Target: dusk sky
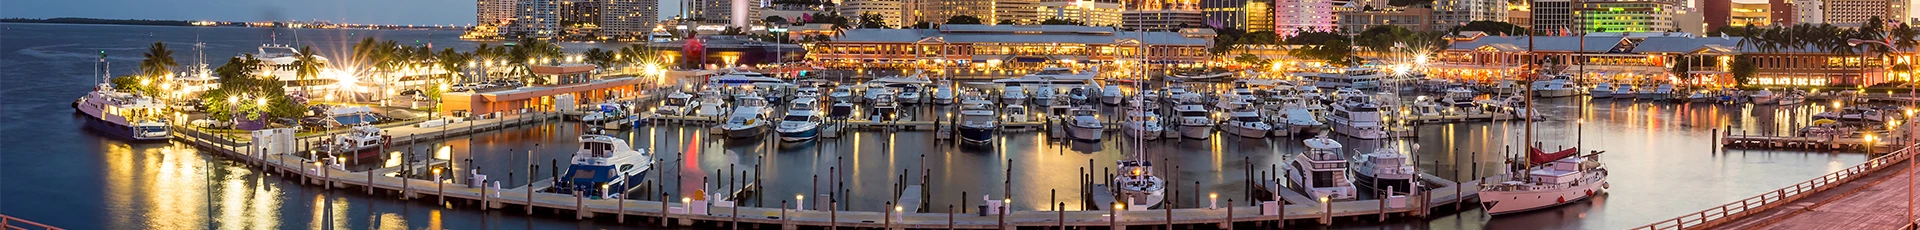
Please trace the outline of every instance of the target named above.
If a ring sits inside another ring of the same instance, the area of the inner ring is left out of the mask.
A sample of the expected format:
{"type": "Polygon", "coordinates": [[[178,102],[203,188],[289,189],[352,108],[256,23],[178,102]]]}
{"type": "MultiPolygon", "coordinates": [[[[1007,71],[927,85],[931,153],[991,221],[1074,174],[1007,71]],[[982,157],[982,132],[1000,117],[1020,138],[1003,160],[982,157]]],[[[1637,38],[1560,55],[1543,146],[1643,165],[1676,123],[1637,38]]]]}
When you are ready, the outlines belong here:
{"type": "MultiPolygon", "coordinates": [[[[8,0],[0,4],[0,18],[88,17],[93,18],[128,19],[210,20],[223,21],[303,20],[323,20],[348,23],[405,24],[449,24],[466,25],[474,22],[475,0],[16,0],[8,0]]],[[[676,1],[661,1],[663,14],[674,12],[679,7],[676,1]]]]}

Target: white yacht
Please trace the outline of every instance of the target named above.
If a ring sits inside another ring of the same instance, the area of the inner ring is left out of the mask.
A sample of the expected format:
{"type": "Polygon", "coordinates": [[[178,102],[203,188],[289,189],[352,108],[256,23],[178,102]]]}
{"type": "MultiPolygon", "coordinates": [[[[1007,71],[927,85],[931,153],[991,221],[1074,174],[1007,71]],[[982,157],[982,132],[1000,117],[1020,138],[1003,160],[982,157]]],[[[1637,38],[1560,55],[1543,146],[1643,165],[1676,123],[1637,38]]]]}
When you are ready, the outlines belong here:
{"type": "Polygon", "coordinates": [[[821,94],[819,88],[814,86],[806,86],[795,89],[794,97],[795,101],[801,98],[820,99],[821,94]]]}
{"type": "Polygon", "coordinates": [[[1228,118],[1222,129],[1225,132],[1243,137],[1259,139],[1264,138],[1271,133],[1273,127],[1264,121],[1259,112],[1253,108],[1252,104],[1245,102],[1238,102],[1237,109],[1228,112],[1228,118]]]}
{"type": "Polygon", "coordinates": [[[1366,91],[1375,91],[1381,88],[1384,75],[1377,68],[1359,67],[1351,68],[1324,68],[1309,72],[1297,73],[1301,76],[1309,80],[1313,81],[1316,87],[1326,89],[1351,88],[1366,91]]]}
{"type": "Polygon", "coordinates": [[[1602,82],[1597,84],[1592,88],[1588,89],[1588,93],[1591,98],[1598,99],[1604,99],[1612,97],[1615,89],[1612,86],[1612,84],[1606,82],[1602,82]]]}
{"type": "Polygon", "coordinates": [[[1633,99],[1637,98],[1637,94],[1636,87],[1630,84],[1623,84],[1614,85],[1614,89],[1611,95],[1612,98],[1625,100],[1628,99],[1633,99]]]}
{"type": "Polygon", "coordinates": [[[736,100],[735,106],[728,119],[722,127],[729,138],[746,138],[761,137],[766,131],[768,126],[775,125],[767,120],[767,113],[771,111],[768,107],[767,100],[756,95],[747,95],[736,100]]]}
{"type": "Polygon", "coordinates": [[[1312,106],[1320,106],[1316,103],[1295,97],[1283,98],[1282,110],[1280,119],[1285,122],[1287,135],[1298,137],[1311,136],[1319,134],[1325,127],[1325,123],[1321,122],[1317,112],[1313,110],[1312,106]]]}
{"type": "Polygon", "coordinates": [[[1096,67],[1090,70],[1085,71],[1075,72],[1070,69],[1054,67],[1047,67],[1035,72],[1016,78],[998,79],[992,80],[992,83],[1007,85],[1026,84],[1046,84],[1069,85],[1087,85],[1098,73],[1099,69],[1096,67]]]}
{"type": "Polygon", "coordinates": [[[1119,105],[1124,97],[1124,93],[1120,86],[1110,84],[1102,87],[1100,98],[1101,102],[1108,105],[1119,105]]]}
{"type": "Polygon", "coordinates": [[[1708,102],[1712,102],[1717,101],[1718,97],[1712,95],[1706,90],[1697,90],[1687,95],[1686,100],[1687,102],[1702,103],[1708,102]]]}
{"type": "Polygon", "coordinates": [[[1815,114],[1812,118],[1833,120],[1850,123],[1856,123],[1879,124],[1883,122],[1888,114],[1884,114],[1881,110],[1866,106],[1854,105],[1840,108],[1836,110],[1832,110],[1815,114]]]}
{"type": "Polygon", "coordinates": [[[1642,89],[1637,94],[1637,98],[1643,100],[1663,101],[1672,98],[1673,86],[1672,84],[1661,84],[1654,88],[1650,89],[1642,89]]]}
{"type": "Polygon", "coordinates": [[[1748,96],[1754,104],[1763,105],[1778,104],[1783,95],[1779,94],[1776,94],[1767,89],[1763,89],[1748,96]]]}
{"type": "MultiPolygon", "coordinates": [[[[310,86],[331,85],[339,80],[322,77],[309,77],[303,82],[301,78],[295,71],[295,63],[300,55],[299,50],[291,46],[278,44],[264,44],[257,48],[257,52],[253,57],[261,61],[262,65],[259,76],[276,76],[279,81],[286,82],[289,90],[297,90],[302,85],[310,86]]],[[[314,58],[324,66],[332,66],[326,57],[315,54],[314,58]]]]}
{"type": "Polygon", "coordinates": [[[817,100],[810,98],[800,98],[789,103],[789,109],[776,128],[776,130],[783,141],[794,142],[811,140],[818,136],[820,127],[824,120],[823,111],[820,111],[817,105],[817,100]]]}
{"type": "Polygon", "coordinates": [[[1449,106],[1457,108],[1468,108],[1476,106],[1474,102],[1475,93],[1471,90],[1464,87],[1454,87],[1446,90],[1441,101],[1449,106]]]}
{"type": "Polygon", "coordinates": [[[1382,115],[1378,106],[1366,97],[1360,96],[1348,97],[1335,105],[1332,114],[1328,117],[1334,131],[1341,134],[1361,139],[1379,139],[1387,136],[1382,124],[1382,115]]]}
{"type": "Polygon", "coordinates": [[[728,107],[725,97],[716,91],[704,91],[693,105],[692,116],[705,117],[722,117],[727,111],[728,107]]]}
{"type": "Polygon", "coordinates": [[[1285,168],[1285,173],[1289,184],[1293,188],[1312,198],[1324,198],[1337,201],[1354,199],[1356,195],[1355,188],[1346,174],[1349,162],[1341,154],[1343,146],[1338,142],[1323,136],[1305,140],[1305,145],[1310,149],[1291,156],[1285,168]]]}
{"type": "Polygon", "coordinates": [[[1075,140],[1094,141],[1101,141],[1105,128],[1098,114],[1098,111],[1090,106],[1082,106],[1070,110],[1071,115],[1067,121],[1067,135],[1075,140]]]}
{"type": "Polygon", "coordinates": [[[645,179],[644,174],[651,169],[655,162],[654,158],[644,149],[634,149],[624,140],[610,136],[598,134],[588,134],[580,136],[581,148],[574,153],[570,161],[571,163],[553,186],[560,193],[571,194],[576,191],[595,199],[619,199],[618,195],[637,187],[639,182],[645,179]]]}
{"type": "Polygon", "coordinates": [[[1009,104],[1016,104],[1025,103],[1028,98],[1027,93],[1023,87],[1017,83],[1008,83],[1004,87],[1001,97],[1002,103],[1009,104]]]}
{"type": "Polygon", "coordinates": [[[1597,155],[1577,156],[1577,149],[1568,149],[1552,153],[1544,153],[1537,149],[1530,149],[1525,175],[1505,175],[1506,180],[1491,180],[1499,183],[1482,185],[1479,193],[1482,206],[1490,215],[1501,215],[1553,207],[1579,201],[1604,192],[1609,187],[1607,182],[1608,170],[1598,159],[1597,155]]]}
{"type": "Polygon", "coordinates": [[[1531,85],[1535,97],[1546,98],[1554,98],[1565,97],[1574,95],[1577,90],[1572,81],[1567,76],[1555,76],[1549,79],[1535,80],[1531,85]]]}
{"type": "Polygon", "coordinates": [[[1169,83],[1163,91],[1168,95],[1168,102],[1173,103],[1201,103],[1203,100],[1203,96],[1199,93],[1189,91],[1186,85],[1174,83],[1169,83]]]}
{"type": "Polygon", "coordinates": [[[1139,160],[1137,156],[1130,160],[1121,160],[1117,162],[1120,173],[1113,180],[1120,191],[1117,197],[1120,202],[1127,203],[1126,208],[1130,210],[1145,210],[1158,205],[1165,199],[1165,192],[1166,186],[1163,180],[1153,174],[1151,161],[1139,160]]]}
{"type": "Polygon", "coordinates": [[[918,104],[921,100],[923,95],[920,91],[920,87],[915,85],[908,85],[900,87],[901,91],[897,99],[897,101],[903,104],[918,104]]]}
{"type": "Polygon", "coordinates": [[[360,153],[367,153],[378,154],[371,151],[384,144],[387,139],[382,135],[384,134],[380,128],[370,125],[360,125],[352,127],[350,131],[341,135],[329,138],[320,149],[329,153],[340,154],[352,154],[351,157],[362,157],[360,153]]]}
{"type": "Polygon", "coordinates": [[[138,141],[166,140],[172,138],[171,131],[164,118],[165,105],[150,98],[142,97],[129,93],[115,91],[109,84],[102,83],[85,96],[77,99],[73,107],[90,117],[87,121],[88,126],[102,131],[114,137],[138,141]]]}
{"type": "Polygon", "coordinates": [[[1354,175],[1354,182],[1362,187],[1377,190],[1384,191],[1390,188],[1394,191],[1413,191],[1411,187],[1418,180],[1418,176],[1407,155],[1401,153],[1395,148],[1388,148],[1382,147],[1370,153],[1357,156],[1351,168],[1354,175]]]}
{"type": "Polygon", "coordinates": [[[983,98],[971,97],[962,101],[959,123],[956,127],[961,138],[965,143],[980,144],[990,143],[994,136],[994,132],[998,127],[998,118],[996,112],[992,107],[993,103],[983,98]]]}
{"type": "Polygon", "coordinates": [[[1004,119],[1008,122],[1014,122],[1021,123],[1034,122],[1035,120],[1031,117],[1027,107],[1020,104],[1008,104],[1003,108],[1004,112],[1003,113],[1004,119]]]}
{"type": "Polygon", "coordinates": [[[1030,96],[1034,102],[1034,104],[1041,105],[1049,105],[1054,104],[1055,101],[1066,102],[1063,100],[1056,100],[1063,96],[1061,96],[1057,88],[1049,84],[1043,84],[1035,88],[1030,96]]]}
{"type": "Polygon", "coordinates": [[[1210,117],[1210,113],[1202,105],[1188,104],[1181,104],[1174,107],[1175,112],[1178,117],[1178,132],[1184,137],[1198,139],[1206,139],[1211,136],[1215,123],[1210,117]]]}
{"type": "MultiPolygon", "coordinates": [[[[1158,114],[1152,110],[1138,107],[1134,108],[1130,108],[1125,111],[1127,115],[1124,125],[1124,133],[1130,136],[1146,140],[1154,140],[1162,136],[1165,128],[1160,122],[1158,114]]],[[[1136,99],[1129,103],[1143,105],[1151,105],[1138,99],[1136,99]]]]}
{"type": "Polygon", "coordinates": [[[880,94],[870,100],[869,106],[871,106],[869,112],[866,116],[867,120],[872,121],[891,121],[899,118],[897,109],[899,105],[892,94],[880,94]]]}
{"type": "Polygon", "coordinates": [[[828,97],[837,102],[847,102],[853,100],[853,87],[845,85],[836,86],[836,87],[828,93],[828,97]]]}
{"type": "Polygon", "coordinates": [[[692,111],[693,103],[693,95],[676,90],[668,95],[661,105],[653,110],[655,113],[680,116],[683,115],[689,115],[688,113],[692,111]]]}
{"type": "MultiPolygon", "coordinates": [[[[898,95],[894,93],[894,88],[886,87],[869,87],[865,92],[862,97],[867,102],[871,103],[881,97],[886,97],[890,100],[898,99],[898,95]]],[[[894,103],[898,103],[897,101],[893,101],[894,103]]]]}
{"type": "Polygon", "coordinates": [[[949,105],[954,103],[959,93],[954,89],[951,82],[947,80],[941,80],[936,83],[932,98],[934,103],[940,105],[949,105]]]}
{"type": "Polygon", "coordinates": [[[1793,105],[1801,103],[1806,100],[1805,96],[1795,93],[1783,93],[1786,95],[1780,97],[1777,101],[1777,105],[1793,105]]]}

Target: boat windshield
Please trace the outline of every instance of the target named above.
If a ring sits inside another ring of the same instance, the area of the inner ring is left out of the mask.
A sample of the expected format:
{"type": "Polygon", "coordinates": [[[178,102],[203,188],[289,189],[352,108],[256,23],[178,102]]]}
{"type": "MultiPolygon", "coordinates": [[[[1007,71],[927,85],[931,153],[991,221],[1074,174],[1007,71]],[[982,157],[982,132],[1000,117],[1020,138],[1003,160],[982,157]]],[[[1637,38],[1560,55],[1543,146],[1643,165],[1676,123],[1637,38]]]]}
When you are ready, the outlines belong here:
{"type": "Polygon", "coordinates": [[[666,105],[673,106],[683,106],[687,104],[688,100],[683,98],[668,98],[667,102],[666,100],[666,105]]]}
{"type": "Polygon", "coordinates": [[[800,115],[791,115],[784,117],[783,121],[809,121],[810,116],[800,115]]]}
{"type": "Polygon", "coordinates": [[[1240,117],[1234,118],[1235,121],[1246,122],[1259,122],[1261,121],[1259,117],[1247,116],[1242,116],[1244,117],[1240,117]]]}
{"type": "Polygon", "coordinates": [[[612,145],[607,143],[587,142],[582,144],[582,150],[589,152],[591,157],[610,157],[612,150],[613,152],[612,145]]]}
{"type": "Polygon", "coordinates": [[[1203,111],[1183,111],[1179,112],[1179,114],[1184,117],[1203,117],[1208,115],[1207,112],[1203,111]]]}

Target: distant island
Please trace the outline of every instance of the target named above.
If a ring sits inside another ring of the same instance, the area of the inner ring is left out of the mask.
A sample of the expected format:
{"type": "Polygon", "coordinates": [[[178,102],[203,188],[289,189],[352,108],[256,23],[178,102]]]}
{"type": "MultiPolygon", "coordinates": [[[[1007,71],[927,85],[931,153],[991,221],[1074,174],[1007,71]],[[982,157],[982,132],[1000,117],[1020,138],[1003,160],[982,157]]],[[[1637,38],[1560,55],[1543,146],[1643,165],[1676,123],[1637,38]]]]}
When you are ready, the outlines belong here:
{"type": "Polygon", "coordinates": [[[156,20],[134,19],[110,19],[88,18],[62,17],[60,18],[47,18],[43,19],[23,18],[10,18],[0,19],[0,22],[25,23],[48,23],[71,24],[101,24],[124,25],[146,25],[169,26],[194,26],[196,21],[180,20],[156,20]]]}

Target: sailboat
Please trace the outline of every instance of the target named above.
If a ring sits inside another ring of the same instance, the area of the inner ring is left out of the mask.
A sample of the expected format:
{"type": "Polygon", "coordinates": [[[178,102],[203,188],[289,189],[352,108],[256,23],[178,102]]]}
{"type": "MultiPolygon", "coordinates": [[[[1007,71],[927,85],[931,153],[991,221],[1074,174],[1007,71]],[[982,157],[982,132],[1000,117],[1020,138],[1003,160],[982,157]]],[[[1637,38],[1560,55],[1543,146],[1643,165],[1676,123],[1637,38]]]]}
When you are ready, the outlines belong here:
{"type": "MultiPolygon", "coordinates": [[[[1498,184],[1482,185],[1479,193],[1482,207],[1489,215],[1500,215],[1554,207],[1586,199],[1604,191],[1609,186],[1606,180],[1608,173],[1607,168],[1598,159],[1599,150],[1591,154],[1579,155],[1579,146],[1552,152],[1543,151],[1537,146],[1529,147],[1526,154],[1523,167],[1487,181],[1496,181],[1498,184]]],[[[1526,116],[1525,143],[1533,144],[1533,112],[1529,112],[1529,116],[1526,116]]],[[[1528,111],[1533,111],[1531,97],[1525,97],[1529,99],[1528,111]]],[[[1529,53],[1533,52],[1530,44],[1529,53]]],[[[1534,93],[1528,89],[1527,94],[1534,93]]]]}

